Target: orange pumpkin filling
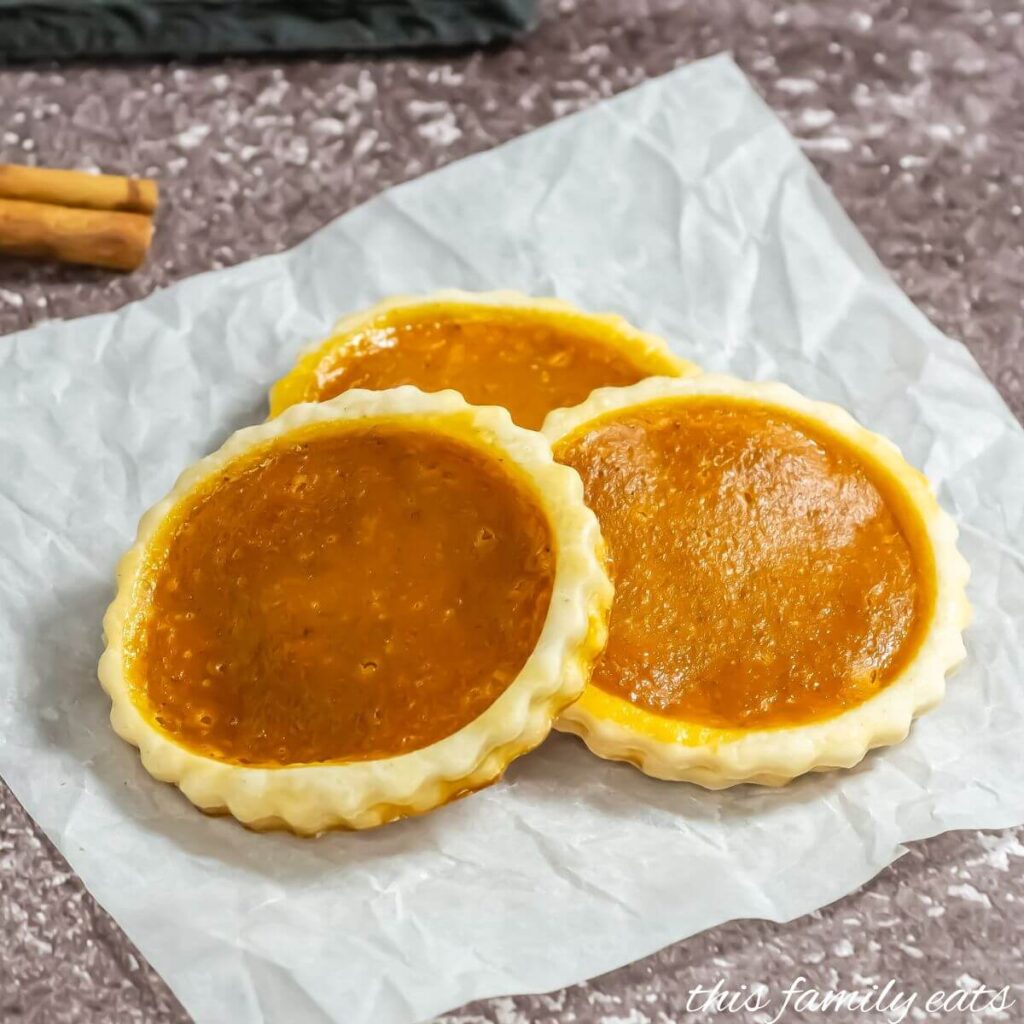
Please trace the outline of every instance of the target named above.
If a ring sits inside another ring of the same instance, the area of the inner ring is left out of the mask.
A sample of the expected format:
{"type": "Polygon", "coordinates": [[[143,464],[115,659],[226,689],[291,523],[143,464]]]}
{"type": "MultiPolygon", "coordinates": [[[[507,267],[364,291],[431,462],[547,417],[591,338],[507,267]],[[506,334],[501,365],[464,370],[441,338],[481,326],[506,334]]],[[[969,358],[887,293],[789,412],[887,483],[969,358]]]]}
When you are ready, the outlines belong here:
{"type": "Polygon", "coordinates": [[[659,715],[725,729],[770,728],[827,719],[867,700],[893,680],[915,651],[927,627],[934,598],[933,568],[921,527],[891,481],[862,459],[846,442],[789,413],[741,400],[700,396],[609,413],[559,442],[555,456],[581,473],[588,503],[599,519],[610,554],[616,592],[607,647],[592,679],[595,686],[659,715]]]}
{"type": "Polygon", "coordinates": [[[128,672],[139,708],[161,729],[197,753],[236,764],[271,766],[380,758],[422,748],[459,730],[487,709],[518,675],[540,636],[552,590],[554,563],[549,526],[532,494],[494,458],[457,440],[424,431],[377,425],[330,432],[315,427],[247,454],[172,512],[150,551],[138,613],[125,629],[128,672]]]}
{"type": "Polygon", "coordinates": [[[336,337],[275,387],[270,410],[273,416],[299,401],[325,401],[355,387],[380,390],[410,383],[429,393],[450,388],[460,392],[471,404],[505,406],[517,424],[537,430],[551,409],[579,404],[596,387],[629,385],[654,374],[679,375],[679,364],[668,354],[625,352],[613,328],[567,314],[457,304],[427,310],[397,310],[380,316],[372,325],[347,336],[336,337]]]}

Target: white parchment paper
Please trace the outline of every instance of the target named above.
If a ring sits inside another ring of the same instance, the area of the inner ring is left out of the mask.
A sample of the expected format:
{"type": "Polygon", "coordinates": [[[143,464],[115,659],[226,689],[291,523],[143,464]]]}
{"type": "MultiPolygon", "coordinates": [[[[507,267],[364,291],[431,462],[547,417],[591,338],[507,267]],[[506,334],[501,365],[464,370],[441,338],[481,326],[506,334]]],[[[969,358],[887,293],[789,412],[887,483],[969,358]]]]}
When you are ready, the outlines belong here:
{"type": "Polygon", "coordinates": [[[791,918],[846,895],[900,854],[902,843],[950,829],[1024,823],[1024,702],[1021,640],[1024,614],[1024,434],[964,348],[940,335],[895,287],[790,138],[731,62],[720,58],[690,66],[574,117],[382,195],[286,253],[186,281],[116,313],[39,327],[0,342],[0,769],[20,799],[200,1022],[408,1024],[481,996],[556,988],[620,965],[731,917],[791,918]],[[951,682],[948,699],[898,748],[875,754],[854,772],[806,778],[777,793],[748,788],[718,794],[649,780],[630,767],[599,762],[574,739],[558,736],[512,768],[506,782],[436,813],[366,834],[333,834],[316,841],[250,834],[231,821],[202,817],[173,788],[153,782],[107,724],[108,703],[95,680],[102,612],[112,595],[113,569],[143,510],[166,492],[182,466],[216,447],[234,429],[265,416],[265,390],[291,363],[301,343],[324,333],[336,317],[388,294],[445,287],[511,287],[622,313],[706,367],[760,379],[773,378],[846,406],[866,424],[893,437],[933,480],[962,527],[962,548],[974,568],[969,660],[951,682]]]}

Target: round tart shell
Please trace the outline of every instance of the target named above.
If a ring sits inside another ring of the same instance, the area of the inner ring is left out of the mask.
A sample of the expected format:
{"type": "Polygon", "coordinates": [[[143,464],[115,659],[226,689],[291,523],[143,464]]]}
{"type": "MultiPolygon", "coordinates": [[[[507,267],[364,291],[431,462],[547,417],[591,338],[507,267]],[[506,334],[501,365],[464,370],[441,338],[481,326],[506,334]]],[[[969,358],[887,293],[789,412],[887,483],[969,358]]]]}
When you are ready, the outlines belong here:
{"type": "Polygon", "coordinates": [[[685,376],[700,372],[695,365],[674,355],[663,338],[635,328],[619,315],[587,313],[555,298],[534,298],[512,291],[474,293],[457,290],[444,290],[425,296],[395,296],[339,321],[328,338],[316,342],[301,354],[294,368],[274,385],[269,395],[270,417],[276,416],[295,403],[316,400],[315,387],[319,370],[330,355],[356,343],[363,333],[391,318],[415,318],[461,312],[477,317],[491,311],[502,316],[521,316],[525,322],[548,324],[593,340],[593,344],[605,347],[636,365],[640,376],[685,376]]]}
{"type": "Polygon", "coordinates": [[[939,506],[926,478],[905,461],[894,443],[867,430],[838,406],[808,399],[779,383],[748,383],[722,375],[708,374],[686,379],[652,378],[630,387],[598,389],[580,406],[551,412],[542,430],[554,446],[606,415],[674,400],[710,396],[738,399],[797,416],[844,442],[866,463],[891,479],[910,513],[916,516],[933,559],[934,604],[917,649],[887,686],[866,701],[835,716],[807,723],[765,728],[725,728],[659,715],[591,684],[580,699],[563,713],[555,728],[581,736],[591,751],[603,758],[630,762],[652,777],[693,782],[713,790],[747,782],[777,787],[806,772],[853,767],[872,749],[904,740],[915,717],[938,704],[944,695],[946,674],[965,657],[962,633],[971,618],[965,588],[970,569],[956,548],[957,529],[953,521],[939,506]]]}
{"type": "Polygon", "coordinates": [[[99,681],[112,700],[111,722],[118,735],[139,748],[144,768],[157,779],[177,785],[189,800],[207,813],[229,813],[251,829],[287,829],[307,836],[335,828],[367,828],[434,808],[498,780],[511,761],[541,743],[558,713],[581,693],[606,638],[612,588],[605,571],[603,544],[596,519],[585,505],[578,474],[554,462],[549,446],[539,434],[515,426],[504,408],[470,406],[454,391],[429,395],[407,386],[380,392],[353,390],[327,402],[296,405],[274,420],[236,432],[218,451],[185,470],[168,496],[143,515],[135,544],[117,566],[117,593],[104,618],[105,649],[99,664],[99,681]],[[124,641],[150,551],[166,518],[230,464],[272,441],[312,427],[342,433],[348,426],[376,423],[430,431],[465,443],[502,462],[532,494],[548,522],[556,555],[550,602],[539,639],[518,675],[484,712],[457,731],[425,747],[394,756],[369,760],[263,767],[245,766],[200,755],[150,722],[133,696],[124,641]]]}

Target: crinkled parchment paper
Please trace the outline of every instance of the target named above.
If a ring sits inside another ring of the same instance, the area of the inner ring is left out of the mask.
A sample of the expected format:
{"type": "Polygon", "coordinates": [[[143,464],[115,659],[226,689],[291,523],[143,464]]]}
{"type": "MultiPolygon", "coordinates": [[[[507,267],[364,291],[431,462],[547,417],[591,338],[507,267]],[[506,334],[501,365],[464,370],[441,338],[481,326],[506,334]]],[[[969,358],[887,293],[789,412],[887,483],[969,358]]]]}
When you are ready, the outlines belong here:
{"type": "Polygon", "coordinates": [[[940,335],[895,287],[790,138],[730,61],[720,58],[693,65],[503,147],[391,191],[337,221],[291,252],[189,280],[116,313],[44,326],[0,341],[0,771],[91,888],[200,1022],[407,1024],[480,996],[564,987],[732,917],[792,918],[849,893],[901,853],[901,843],[953,829],[1024,823],[1022,620],[1024,616],[1024,434],[964,348],[940,335]],[[291,363],[301,343],[324,333],[336,317],[387,294],[444,287],[511,287],[623,313],[706,367],[760,379],[774,378],[848,407],[866,424],[893,437],[930,476],[962,527],[962,548],[974,567],[969,657],[941,708],[918,723],[905,745],[873,755],[854,772],[805,778],[779,792],[746,788],[720,794],[649,780],[631,768],[597,761],[574,739],[558,735],[513,767],[504,783],[436,813],[366,834],[333,834],[316,841],[248,833],[230,820],[205,819],[170,787],[153,782],[107,724],[108,703],[95,680],[102,612],[112,595],[113,568],[143,510],[165,493],[182,467],[265,413],[265,390],[291,363]]]}

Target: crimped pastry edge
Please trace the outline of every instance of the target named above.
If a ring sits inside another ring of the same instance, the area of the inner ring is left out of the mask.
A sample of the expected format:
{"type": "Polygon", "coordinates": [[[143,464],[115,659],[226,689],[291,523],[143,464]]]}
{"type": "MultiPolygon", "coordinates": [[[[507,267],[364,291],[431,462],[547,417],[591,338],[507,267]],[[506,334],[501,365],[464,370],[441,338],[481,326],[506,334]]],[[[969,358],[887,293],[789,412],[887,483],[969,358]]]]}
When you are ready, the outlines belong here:
{"type": "Polygon", "coordinates": [[[556,722],[554,728],[580,736],[592,752],[603,758],[629,762],[655,778],[693,782],[712,790],[747,782],[778,787],[807,772],[854,767],[874,748],[898,743],[907,736],[914,718],[936,706],[944,696],[946,675],[966,657],[962,634],[972,615],[965,591],[970,568],[956,547],[957,526],[940,506],[926,477],[907,463],[895,443],[866,429],[840,406],[807,398],[782,383],[752,383],[716,373],[687,378],[651,378],[629,387],[597,389],[579,406],[550,412],[541,430],[553,444],[604,414],[677,397],[716,396],[739,398],[801,415],[843,439],[863,457],[889,475],[920,520],[933,555],[936,593],[932,620],[916,655],[887,687],[866,702],[830,719],[801,725],[755,730],[728,730],[662,717],[592,685],[556,722]]]}
{"type": "Polygon", "coordinates": [[[602,342],[614,345],[641,365],[649,368],[651,375],[687,376],[701,372],[696,365],[674,354],[664,338],[635,327],[618,314],[585,312],[565,301],[551,297],[532,297],[513,290],[472,292],[455,289],[445,289],[422,295],[405,294],[389,297],[368,308],[340,319],[327,337],[313,342],[301,352],[293,368],[273,385],[269,394],[270,418],[278,415],[293,404],[308,400],[307,389],[323,360],[332,351],[342,347],[354,335],[370,326],[379,318],[399,311],[414,314],[437,308],[463,307],[510,309],[578,323],[584,330],[603,334],[602,342]]]}
{"type": "Polygon", "coordinates": [[[579,475],[555,462],[543,436],[516,426],[504,408],[471,406],[453,390],[428,395],[409,385],[384,391],[352,390],[328,402],[294,405],[278,418],[235,432],[219,450],[185,469],[168,495],[142,516],[136,540],[117,566],[117,592],[103,619],[106,647],[99,663],[99,681],[111,699],[111,724],[120,737],[139,748],[143,765],[153,777],[177,785],[189,800],[209,814],[229,813],[253,830],[286,829],[305,836],[336,828],[364,829],[434,808],[497,780],[512,760],[537,746],[548,734],[553,718],[584,690],[594,659],[604,646],[613,589],[605,571],[603,543],[596,518],[585,505],[579,475]],[[536,646],[518,676],[488,709],[457,732],[422,749],[380,760],[264,768],[234,765],[197,754],[149,722],[133,699],[124,664],[123,633],[134,606],[137,581],[146,564],[147,550],[165,517],[207,479],[256,446],[313,424],[353,424],[385,421],[434,430],[473,445],[510,464],[535,495],[550,524],[556,552],[555,579],[548,613],[536,646]]]}

